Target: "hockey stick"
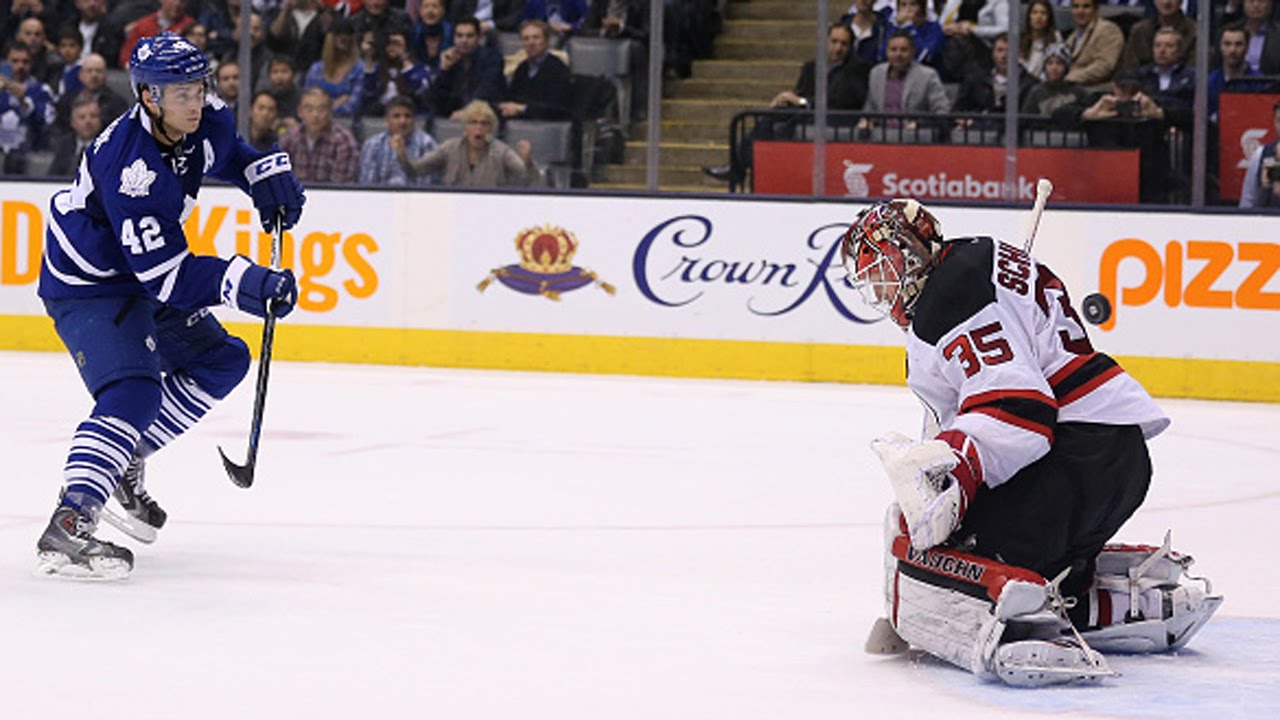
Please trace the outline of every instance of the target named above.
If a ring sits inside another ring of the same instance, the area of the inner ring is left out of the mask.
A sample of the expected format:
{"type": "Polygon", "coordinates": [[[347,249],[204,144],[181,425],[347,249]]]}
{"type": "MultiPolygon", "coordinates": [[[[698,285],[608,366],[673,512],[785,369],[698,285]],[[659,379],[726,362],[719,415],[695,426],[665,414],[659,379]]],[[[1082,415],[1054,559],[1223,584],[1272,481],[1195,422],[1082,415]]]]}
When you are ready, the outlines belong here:
{"type": "MultiPolygon", "coordinates": [[[[274,311],[274,301],[269,301],[266,308],[252,420],[250,430],[246,464],[242,466],[231,461],[219,445],[218,449],[225,468],[232,482],[240,488],[249,488],[253,483],[265,405],[276,319],[274,311]]],[[[271,249],[271,268],[277,271],[280,267],[280,257],[282,252],[284,211],[281,207],[277,214],[271,249]]]]}
{"type": "Polygon", "coordinates": [[[1043,211],[1049,197],[1053,190],[1053,183],[1046,178],[1040,178],[1037,183],[1035,199],[1024,236],[1024,253],[1029,253],[1035,238],[1043,211]]]}

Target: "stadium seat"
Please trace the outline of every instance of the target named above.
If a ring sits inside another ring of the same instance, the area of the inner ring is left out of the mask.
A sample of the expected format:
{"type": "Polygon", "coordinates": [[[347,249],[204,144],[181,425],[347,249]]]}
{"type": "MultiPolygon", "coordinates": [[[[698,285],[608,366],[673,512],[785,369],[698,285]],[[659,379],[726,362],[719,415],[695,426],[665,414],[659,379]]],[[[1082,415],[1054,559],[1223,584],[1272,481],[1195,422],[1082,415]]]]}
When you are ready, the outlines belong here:
{"type": "Polygon", "coordinates": [[[570,174],[573,168],[572,123],[568,121],[545,121],[513,120],[506,123],[503,136],[505,142],[513,147],[521,140],[529,140],[534,162],[544,168],[549,182],[554,187],[568,187],[570,174]]]}
{"type": "Polygon", "coordinates": [[[1034,129],[1026,131],[1023,135],[1023,144],[1029,147],[1043,147],[1078,148],[1087,147],[1088,143],[1086,135],[1080,131],[1034,129]]]}
{"type": "Polygon", "coordinates": [[[25,175],[31,177],[48,177],[50,167],[54,158],[54,153],[51,151],[30,151],[25,154],[26,167],[25,168],[25,175]]]}
{"type": "Polygon", "coordinates": [[[428,131],[437,142],[441,144],[450,138],[461,137],[464,131],[463,122],[446,118],[434,118],[428,131]]]}
{"type": "Polygon", "coordinates": [[[631,116],[630,41],[608,38],[572,37],[568,44],[571,72],[576,75],[594,75],[609,78],[617,90],[620,121],[624,126],[631,116]]]}

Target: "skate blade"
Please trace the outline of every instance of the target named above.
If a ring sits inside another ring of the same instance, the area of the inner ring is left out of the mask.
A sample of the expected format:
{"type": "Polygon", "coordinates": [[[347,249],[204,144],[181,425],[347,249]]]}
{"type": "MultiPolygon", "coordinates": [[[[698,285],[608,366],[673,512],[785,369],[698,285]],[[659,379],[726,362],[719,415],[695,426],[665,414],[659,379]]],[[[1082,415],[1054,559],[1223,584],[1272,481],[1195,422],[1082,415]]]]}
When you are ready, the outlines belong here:
{"type": "Polygon", "coordinates": [[[38,563],[35,574],[44,577],[54,577],[82,581],[116,581],[126,579],[131,572],[132,564],[117,558],[92,558],[87,566],[75,563],[64,553],[53,551],[38,552],[38,563]]]}
{"type": "Polygon", "coordinates": [[[133,539],[146,544],[152,544],[158,537],[156,528],[137,519],[126,513],[122,515],[117,513],[109,507],[103,506],[100,518],[133,539]]]}

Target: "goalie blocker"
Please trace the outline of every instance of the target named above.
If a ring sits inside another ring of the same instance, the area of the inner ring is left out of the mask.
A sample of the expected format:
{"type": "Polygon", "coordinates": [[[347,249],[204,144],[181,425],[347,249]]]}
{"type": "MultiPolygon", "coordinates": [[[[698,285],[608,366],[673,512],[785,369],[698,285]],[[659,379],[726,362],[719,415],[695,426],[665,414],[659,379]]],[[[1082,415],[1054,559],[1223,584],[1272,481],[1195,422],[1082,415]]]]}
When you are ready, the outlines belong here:
{"type": "Polygon", "coordinates": [[[887,619],[878,620],[865,647],[871,654],[904,652],[908,644],[978,675],[998,678],[1010,685],[1028,687],[1098,679],[1112,674],[1101,651],[1128,653],[1160,652],[1180,648],[1200,629],[1222,602],[1207,580],[1186,574],[1193,558],[1173,551],[1167,534],[1163,545],[1106,545],[1099,555],[1093,584],[1083,596],[1062,598],[1054,583],[1033,572],[951,548],[937,547],[922,551],[913,548],[901,526],[901,515],[895,502],[886,516],[885,595],[887,619]]]}

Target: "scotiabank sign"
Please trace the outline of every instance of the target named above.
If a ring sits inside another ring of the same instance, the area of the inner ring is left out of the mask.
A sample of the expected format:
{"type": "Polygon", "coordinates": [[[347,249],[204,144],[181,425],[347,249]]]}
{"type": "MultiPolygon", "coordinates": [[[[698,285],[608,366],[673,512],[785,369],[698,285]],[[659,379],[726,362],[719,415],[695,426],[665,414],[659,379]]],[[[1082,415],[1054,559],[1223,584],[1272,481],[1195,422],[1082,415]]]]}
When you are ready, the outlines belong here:
{"type": "Polygon", "coordinates": [[[1249,93],[1223,92],[1220,97],[1219,122],[1219,174],[1220,182],[1219,197],[1224,200],[1236,200],[1240,198],[1242,185],[1249,158],[1257,148],[1274,140],[1272,107],[1280,95],[1268,93],[1249,93]]]}
{"type": "MultiPolygon", "coordinates": [[[[826,195],[852,197],[891,197],[908,196],[924,200],[1002,200],[1005,165],[1004,148],[995,147],[830,143],[826,145],[826,195]]],[[[1053,180],[1055,201],[1128,204],[1139,202],[1139,156],[1137,150],[1105,150],[1029,148],[1018,150],[1018,199],[1027,202],[1034,200],[1036,180],[1043,176],[1053,180]]],[[[809,195],[812,191],[813,144],[805,142],[758,141],[754,146],[754,190],[761,193],[809,195]]]]}

